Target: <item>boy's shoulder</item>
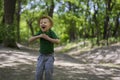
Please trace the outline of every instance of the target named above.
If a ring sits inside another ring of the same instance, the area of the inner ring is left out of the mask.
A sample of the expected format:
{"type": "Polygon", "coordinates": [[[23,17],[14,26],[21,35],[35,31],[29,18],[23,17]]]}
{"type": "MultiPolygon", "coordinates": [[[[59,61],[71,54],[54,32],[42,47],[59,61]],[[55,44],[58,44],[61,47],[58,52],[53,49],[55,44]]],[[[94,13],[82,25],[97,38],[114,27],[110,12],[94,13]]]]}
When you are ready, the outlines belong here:
{"type": "Polygon", "coordinates": [[[52,30],[50,30],[50,36],[51,34],[52,38],[57,39],[59,39],[55,32],[52,30]]]}
{"type": "Polygon", "coordinates": [[[53,32],[55,32],[51,29],[48,31],[53,32]]]}
{"type": "Polygon", "coordinates": [[[55,31],[54,31],[50,29],[50,31],[49,29],[50,34],[55,34],[55,31]]]}

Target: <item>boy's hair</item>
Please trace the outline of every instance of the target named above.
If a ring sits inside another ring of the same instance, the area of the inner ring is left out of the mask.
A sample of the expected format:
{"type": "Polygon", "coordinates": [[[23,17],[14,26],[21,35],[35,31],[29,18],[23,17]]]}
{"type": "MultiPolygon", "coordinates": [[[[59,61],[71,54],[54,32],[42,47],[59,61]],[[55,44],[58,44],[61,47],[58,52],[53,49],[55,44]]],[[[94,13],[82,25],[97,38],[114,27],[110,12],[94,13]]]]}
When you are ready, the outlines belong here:
{"type": "Polygon", "coordinates": [[[38,19],[38,24],[40,24],[40,20],[43,19],[47,18],[50,22],[51,24],[51,28],[53,25],[53,21],[51,17],[49,16],[43,16],[38,19]]]}

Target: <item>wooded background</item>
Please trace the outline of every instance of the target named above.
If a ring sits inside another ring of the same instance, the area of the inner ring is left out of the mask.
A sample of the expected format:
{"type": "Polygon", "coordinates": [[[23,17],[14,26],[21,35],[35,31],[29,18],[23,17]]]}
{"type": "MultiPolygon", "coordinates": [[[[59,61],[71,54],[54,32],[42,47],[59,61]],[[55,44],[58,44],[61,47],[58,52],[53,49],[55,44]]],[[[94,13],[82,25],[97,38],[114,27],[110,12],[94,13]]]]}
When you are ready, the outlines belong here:
{"type": "Polygon", "coordinates": [[[39,29],[37,22],[37,20],[40,16],[44,15],[48,15],[52,17],[54,21],[54,25],[52,29],[55,30],[55,31],[60,38],[62,43],[78,41],[82,40],[85,41],[85,40],[89,40],[94,44],[100,45],[103,40],[104,43],[104,40],[106,44],[109,44],[110,41],[116,42],[120,41],[120,0],[0,0],[0,43],[7,47],[17,47],[16,42],[20,43],[25,42],[23,43],[27,42],[28,38],[36,33],[39,29]]]}

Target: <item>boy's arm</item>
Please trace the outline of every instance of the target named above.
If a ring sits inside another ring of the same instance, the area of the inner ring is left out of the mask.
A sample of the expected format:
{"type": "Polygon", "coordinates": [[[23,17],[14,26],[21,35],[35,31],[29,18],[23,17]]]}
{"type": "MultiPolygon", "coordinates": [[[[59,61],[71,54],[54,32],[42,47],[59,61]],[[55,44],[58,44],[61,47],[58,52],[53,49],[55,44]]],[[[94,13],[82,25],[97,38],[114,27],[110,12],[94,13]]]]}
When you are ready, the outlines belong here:
{"type": "Polygon", "coordinates": [[[29,43],[37,39],[42,38],[43,38],[53,43],[57,43],[56,44],[60,43],[60,40],[58,39],[54,39],[45,34],[41,34],[37,36],[32,36],[29,40],[28,39],[29,43]]]}
{"type": "Polygon", "coordinates": [[[31,39],[30,37],[28,41],[29,43],[35,40],[40,38],[41,36],[42,35],[38,35],[36,36],[32,36],[31,39]]]}
{"type": "Polygon", "coordinates": [[[60,42],[60,40],[58,39],[54,39],[49,37],[48,40],[53,43],[59,44],[60,42]]]}

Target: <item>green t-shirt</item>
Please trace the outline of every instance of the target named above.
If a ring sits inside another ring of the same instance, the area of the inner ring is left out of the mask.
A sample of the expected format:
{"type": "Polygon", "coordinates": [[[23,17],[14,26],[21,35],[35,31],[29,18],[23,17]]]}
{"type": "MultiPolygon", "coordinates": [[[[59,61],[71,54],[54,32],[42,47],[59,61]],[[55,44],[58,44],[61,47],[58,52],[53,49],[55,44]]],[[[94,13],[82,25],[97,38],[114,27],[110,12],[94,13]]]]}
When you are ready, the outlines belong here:
{"type": "MultiPolygon", "coordinates": [[[[52,54],[54,51],[54,43],[51,42],[42,38],[40,38],[40,50],[39,50],[41,54],[52,54]]],[[[54,39],[58,39],[58,38],[54,32],[54,30],[53,32],[50,28],[50,30],[46,32],[42,32],[41,30],[35,35],[38,35],[43,34],[43,33],[54,39]]]]}

